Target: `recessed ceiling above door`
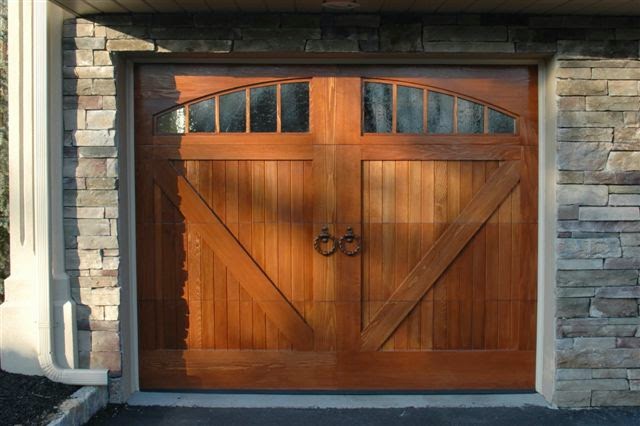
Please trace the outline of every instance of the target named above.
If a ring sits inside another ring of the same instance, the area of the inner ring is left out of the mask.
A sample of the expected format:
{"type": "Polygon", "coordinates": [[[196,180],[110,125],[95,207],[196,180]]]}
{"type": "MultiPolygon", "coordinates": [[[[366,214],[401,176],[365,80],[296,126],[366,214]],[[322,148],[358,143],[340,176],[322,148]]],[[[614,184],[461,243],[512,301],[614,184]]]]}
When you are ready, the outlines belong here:
{"type": "MultiPolygon", "coordinates": [[[[594,0],[590,1],[578,0],[544,0],[433,0],[419,1],[413,0],[355,0],[360,5],[355,9],[357,13],[499,13],[610,15],[640,15],[638,0],[594,0]]],[[[105,13],[173,13],[196,12],[313,12],[317,13],[327,9],[322,6],[323,0],[151,0],[52,0],[57,4],[78,15],[85,15],[105,13]]]]}

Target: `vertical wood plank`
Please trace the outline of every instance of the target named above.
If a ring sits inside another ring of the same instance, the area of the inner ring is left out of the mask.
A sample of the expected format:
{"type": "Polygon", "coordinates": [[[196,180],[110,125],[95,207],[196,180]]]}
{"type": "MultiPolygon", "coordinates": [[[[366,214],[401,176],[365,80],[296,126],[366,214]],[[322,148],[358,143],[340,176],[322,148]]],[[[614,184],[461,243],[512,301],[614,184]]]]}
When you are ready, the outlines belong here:
{"type": "MultiPolygon", "coordinates": [[[[395,246],[395,274],[393,288],[397,288],[409,272],[408,256],[409,244],[408,226],[409,218],[409,165],[407,161],[395,161],[395,221],[396,225],[395,246]]],[[[394,350],[406,350],[408,346],[408,318],[400,324],[394,335],[394,350]]]]}
{"type": "MultiPolygon", "coordinates": [[[[446,346],[448,349],[459,348],[461,339],[460,308],[459,302],[461,297],[461,290],[460,288],[461,276],[460,266],[461,268],[460,256],[451,265],[445,274],[447,290],[447,341],[446,346]]],[[[462,207],[461,202],[461,162],[457,161],[448,161],[447,167],[448,191],[447,195],[448,211],[447,223],[451,223],[459,214],[462,207]]]]}
{"type": "MultiPolygon", "coordinates": [[[[448,164],[444,161],[435,162],[434,175],[434,220],[435,226],[434,233],[435,240],[442,233],[447,226],[449,217],[448,208],[449,204],[448,197],[450,196],[448,174],[448,164]]],[[[447,347],[448,326],[448,311],[447,302],[448,290],[447,271],[444,276],[439,279],[432,291],[434,299],[433,306],[433,325],[434,329],[433,344],[435,349],[443,349],[447,347]]]]}
{"type": "Polygon", "coordinates": [[[238,328],[238,319],[229,315],[228,310],[233,306],[232,302],[234,299],[233,295],[229,295],[227,291],[228,279],[230,275],[225,264],[212,252],[204,260],[207,264],[207,273],[211,275],[211,280],[213,289],[212,300],[213,304],[211,313],[213,318],[209,326],[215,331],[213,332],[214,338],[213,347],[220,349],[234,348],[234,346],[228,344],[229,334],[233,334],[233,330],[238,328]],[[212,267],[212,272],[208,271],[212,267]]]}
{"type": "MultiPolygon", "coordinates": [[[[216,325],[215,310],[215,287],[216,285],[215,280],[214,265],[215,265],[213,252],[205,242],[202,246],[200,266],[201,264],[201,270],[200,274],[204,285],[203,292],[203,344],[204,348],[211,349],[215,348],[216,332],[215,323],[216,325]]],[[[226,275],[225,268],[223,265],[219,265],[219,269],[226,275]]]]}
{"type": "MultiPolygon", "coordinates": [[[[421,161],[411,161],[409,164],[408,189],[408,254],[407,259],[408,269],[410,270],[417,264],[421,257],[421,243],[422,235],[421,216],[422,194],[421,186],[422,174],[421,161]]],[[[421,318],[422,306],[426,297],[423,297],[423,301],[415,307],[407,319],[408,337],[408,349],[412,350],[416,350],[420,349],[421,341],[421,318]]]]}
{"type": "Polygon", "coordinates": [[[382,262],[382,195],[383,191],[382,174],[382,161],[368,161],[369,167],[369,208],[367,212],[369,219],[369,236],[367,239],[369,254],[369,293],[364,297],[367,297],[368,310],[372,314],[382,305],[383,301],[382,262]]]}
{"type": "Polygon", "coordinates": [[[368,243],[363,245],[362,258],[361,313],[361,328],[367,327],[371,312],[369,307],[370,297],[370,282],[371,252],[369,245],[371,240],[370,211],[371,206],[370,201],[370,161],[363,161],[362,166],[362,239],[368,243]]]}
{"type": "MultiPolygon", "coordinates": [[[[252,170],[252,166],[250,161],[238,161],[238,224],[239,240],[245,250],[254,256],[253,240],[252,211],[253,190],[252,185],[253,181],[252,170]]],[[[262,346],[262,338],[260,335],[260,316],[261,310],[256,308],[257,302],[247,295],[243,300],[241,291],[240,320],[241,348],[249,348],[256,349],[262,346]],[[254,318],[254,314],[258,315],[258,318],[254,318]]]]}
{"type": "MultiPolygon", "coordinates": [[[[277,242],[278,264],[278,285],[281,291],[288,300],[292,299],[291,265],[291,162],[287,161],[277,161],[277,242]]],[[[288,349],[290,345],[282,333],[279,333],[279,349],[288,349]]]]}
{"type": "MultiPolygon", "coordinates": [[[[333,290],[335,267],[335,256],[326,257],[314,252],[313,259],[313,321],[316,351],[329,351],[335,349],[336,323],[334,307],[334,294],[333,290]]],[[[314,235],[318,235],[324,225],[328,226],[330,233],[335,234],[335,221],[333,216],[335,199],[335,182],[333,176],[329,176],[335,169],[335,147],[316,145],[314,149],[313,170],[313,194],[317,194],[314,205],[314,235]]]]}
{"type": "MultiPolygon", "coordinates": [[[[354,256],[347,256],[342,253],[337,254],[336,302],[337,342],[337,350],[342,351],[355,351],[359,340],[361,324],[361,288],[362,252],[354,256]]],[[[336,179],[337,203],[340,207],[337,211],[337,227],[340,236],[351,226],[355,235],[362,236],[362,198],[361,191],[362,173],[360,148],[356,145],[338,147],[336,151],[336,179]]],[[[351,245],[346,249],[354,249],[351,245]]]]}
{"type": "Polygon", "coordinates": [[[295,308],[303,315],[305,308],[305,295],[304,256],[306,248],[304,237],[304,163],[299,161],[295,161],[291,163],[291,263],[290,261],[292,291],[291,300],[295,308]]]}
{"type": "MultiPolygon", "coordinates": [[[[421,256],[432,246],[435,239],[434,231],[435,227],[435,219],[434,215],[435,207],[435,190],[434,186],[435,172],[435,163],[432,161],[421,161],[421,197],[420,220],[421,224],[420,247],[421,256]]],[[[433,349],[434,325],[434,290],[430,290],[425,296],[421,304],[421,316],[420,327],[421,331],[420,342],[421,349],[433,349]]]]}
{"type": "MultiPolygon", "coordinates": [[[[395,201],[396,179],[395,170],[396,166],[395,161],[383,161],[382,164],[382,267],[382,292],[380,300],[381,304],[388,299],[394,290],[395,282],[395,236],[396,232],[395,215],[395,201]]],[[[393,339],[389,339],[383,346],[383,350],[391,350],[395,347],[393,339]]]]}
{"type": "Polygon", "coordinates": [[[511,311],[512,307],[511,300],[511,275],[512,249],[511,245],[512,241],[511,228],[511,195],[509,195],[498,209],[499,259],[498,286],[498,347],[502,349],[508,349],[511,345],[512,324],[511,321],[512,315],[511,311]]]}
{"type": "MultiPolygon", "coordinates": [[[[185,230],[187,239],[186,256],[186,272],[188,283],[188,296],[185,315],[188,315],[188,343],[187,348],[191,348],[198,349],[202,348],[202,329],[203,325],[202,316],[202,286],[200,274],[201,264],[201,242],[200,238],[190,225],[186,223],[185,230]]],[[[187,177],[190,182],[199,181],[202,173],[200,169],[200,162],[193,162],[187,165],[187,177]]]]}
{"type": "MultiPolygon", "coordinates": [[[[161,209],[162,193],[158,186],[154,184],[154,198],[153,203],[155,244],[154,249],[155,266],[153,299],[155,308],[155,320],[156,324],[163,324],[164,309],[162,301],[163,300],[162,263],[163,258],[162,253],[162,242],[163,238],[161,209]]],[[[164,329],[161,325],[155,328],[156,336],[156,344],[158,348],[165,348],[164,329]]]]}
{"type": "Polygon", "coordinates": [[[315,199],[313,189],[313,166],[312,161],[303,161],[303,237],[305,244],[303,253],[304,273],[304,298],[305,302],[304,313],[305,318],[310,324],[313,320],[313,301],[314,277],[313,260],[315,252],[311,245],[314,237],[313,230],[313,214],[315,199]]]}
{"type": "MultiPolygon", "coordinates": [[[[485,289],[486,283],[486,224],[479,231],[472,241],[473,259],[473,301],[472,324],[472,349],[480,349],[484,348],[485,299],[486,295],[485,289]]],[[[476,161],[473,165],[473,172],[472,185],[474,194],[485,183],[486,179],[484,162],[476,161]]]]}
{"type": "MultiPolygon", "coordinates": [[[[485,349],[498,349],[498,299],[499,267],[499,248],[498,211],[496,211],[487,222],[485,226],[485,241],[486,279],[485,283],[486,295],[485,320],[484,330],[485,340],[485,349]]],[[[487,162],[486,167],[486,177],[488,180],[498,167],[498,162],[487,162]]]]}
{"type": "MultiPolygon", "coordinates": [[[[176,343],[176,348],[181,349],[188,349],[190,337],[189,332],[190,328],[189,305],[190,284],[188,274],[189,265],[187,256],[189,241],[186,226],[182,221],[175,225],[176,235],[174,242],[174,249],[175,255],[174,262],[176,273],[175,303],[176,317],[175,323],[176,343]]],[[[178,213],[177,220],[183,219],[178,213]]]]}
{"type": "MultiPolygon", "coordinates": [[[[460,287],[459,292],[460,298],[458,302],[460,317],[460,342],[459,349],[472,349],[472,320],[473,298],[473,239],[463,251],[460,257],[460,287]]],[[[460,204],[463,208],[470,202],[473,195],[473,162],[466,161],[461,163],[460,180],[460,204]]]]}
{"type": "MultiPolygon", "coordinates": [[[[265,258],[265,272],[274,283],[279,287],[278,267],[278,234],[277,230],[278,214],[278,165],[276,161],[266,161],[264,168],[264,211],[265,229],[264,236],[265,258]]],[[[278,340],[279,332],[273,323],[267,317],[265,337],[267,349],[277,349],[279,345],[278,340]]]]}
{"type": "Polygon", "coordinates": [[[226,213],[225,209],[226,201],[226,165],[224,161],[211,161],[211,171],[212,179],[211,183],[212,187],[211,189],[212,207],[214,211],[222,220],[226,221],[226,213]]]}

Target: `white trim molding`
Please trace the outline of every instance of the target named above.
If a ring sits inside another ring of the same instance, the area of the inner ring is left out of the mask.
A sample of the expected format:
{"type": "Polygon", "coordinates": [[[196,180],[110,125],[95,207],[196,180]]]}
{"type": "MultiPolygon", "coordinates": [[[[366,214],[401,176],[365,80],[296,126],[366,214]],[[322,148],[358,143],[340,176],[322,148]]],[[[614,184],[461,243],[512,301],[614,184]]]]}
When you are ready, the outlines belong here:
{"type": "Polygon", "coordinates": [[[69,279],[64,270],[64,260],[62,216],[62,115],[59,107],[62,97],[62,56],[61,47],[63,12],[60,8],[42,0],[12,0],[8,4],[9,45],[10,175],[11,276],[6,281],[6,303],[0,306],[0,353],[3,369],[15,373],[44,375],[53,381],[83,385],[107,385],[108,377],[106,370],[77,370],[75,304],[70,293],[69,279]]]}
{"type": "Polygon", "coordinates": [[[555,284],[556,262],[555,242],[557,218],[556,195],[556,124],[557,118],[556,90],[557,60],[551,59],[539,63],[538,72],[539,139],[538,144],[539,149],[538,234],[538,289],[536,361],[536,391],[543,395],[548,402],[552,401],[555,384],[555,310],[555,284]]]}
{"type": "MultiPolygon", "coordinates": [[[[556,119],[557,111],[555,94],[557,61],[553,59],[545,60],[513,59],[454,60],[450,59],[421,59],[417,58],[397,60],[349,58],[335,59],[296,58],[275,60],[267,58],[231,59],[221,55],[198,61],[201,63],[291,65],[307,64],[332,65],[356,64],[449,65],[499,65],[510,66],[538,65],[538,157],[539,185],[537,289],[538,293],[536,362],[535,371],[535,391],[548,403],[552,402],[555,378],[555,255],[556,211],[555,191],[556,173],[556,119]]],[[[124,351],[122,401],[132,402],[126,398],[143,398],[154,393],[140,392],[139,379],[139,361],[137,295],[135,206],[135,172],[134,69],[136,64],[157,63],[172,64],[189,62],[180,58],[138,56],[134,54],[126,58],[119,66],[118,93],[124,93],[117,107],[124,119],[118,128],[121,149],[119,159],[123,173],[120,198],[127,201],[121,212],[121,236],[128,246],[123,254],[128,287],[124,293],[129,303],[127,311],[128,318],[124,321],[122,330],[124,351]]],[[[197,396],[200,400],[215,401],[208,396],[197,396]]],[[[457,396],[452,396],[454,403],[461,401],[457,396]]],[[[498,405],[509,397],[505,399],[496,399],[498,405]]],[[[183,398],[184,394],[171,394],[183,398]]]]}

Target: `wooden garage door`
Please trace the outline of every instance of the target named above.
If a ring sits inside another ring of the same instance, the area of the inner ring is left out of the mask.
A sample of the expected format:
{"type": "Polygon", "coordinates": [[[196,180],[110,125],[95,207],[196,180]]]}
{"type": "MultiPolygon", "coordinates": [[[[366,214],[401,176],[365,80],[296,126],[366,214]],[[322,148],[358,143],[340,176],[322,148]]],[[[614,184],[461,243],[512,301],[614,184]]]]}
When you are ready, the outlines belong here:
{"type": "Polygon", "coordinates": [[[141,388],[146,389],[329,389],[346,390],[525,389],[533,387],[536,313],[537,131],[536,69],[527,67],[294,67],[159,65],[138,65],[135,82],[137,274],[141,388]]]}

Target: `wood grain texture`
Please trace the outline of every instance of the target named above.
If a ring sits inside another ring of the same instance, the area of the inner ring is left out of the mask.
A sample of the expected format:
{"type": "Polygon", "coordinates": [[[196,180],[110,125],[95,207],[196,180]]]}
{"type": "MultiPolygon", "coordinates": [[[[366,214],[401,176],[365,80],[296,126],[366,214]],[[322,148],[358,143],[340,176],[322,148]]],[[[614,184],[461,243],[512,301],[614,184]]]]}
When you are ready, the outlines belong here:
{"type": "MultiPolygon", "coordinates": [[[[295,309],[290,304],[282,288],[277,288],[273,282],[269,279],[219,218],[207,205],[184,177],[179,175],[171,166],[164,162],[158,162],[155,168],[155,180],[166,195],[170,197],[173,204],[178,206],[193,227],[207,242],[224,264],[231,269],[231,273],[242,283],[244,289],[252,295],[257,302],[269,315],[283,333],[300,349],[309,349],[313,340],[313,331],[295,309]]],[[[227,217],[233,213],[227,212],[227,217]]],[[[229,196],[234,197],[235,193],[229,196]]]]}
{"type": "Polygon", "coordinates": [[[402,281],[371,320],[362,333],[361,340],[361,350],[376,350],[382,345],[458,255],[479,229],[510,192],[520,179],[518,162],[507,162],[495,172],[478,192],[473,199],[452,222],[430,250],[424,255],[420,261],[402,281]]]}
{"type": "Polygon", "coordinates": [[[480,390],[484,389],[521,390],[531,389],[534,385],[534,375],[530,373],[535,367],[535,351],[446,351],[393,353],[383,352],[346,353],[342,352],[204,351],[199,350],[179,351],[162,350],[141,353],[141,377],[150,389],[176,389],[176,382],[190,389],[263,390],[410,390],[480,390]]]}
{"type": "Polygon", "coordinates": [[[346,390],[531,389],[534,385],[536,328],[537,236],[537,75],[534,67],[360,66],[295,66],[148,64],[135,66],[136,222],[141,385],[143,389],[307,389],[346,390]],[[519,117],[518,135],[363,135],[358,117],[362,117],[361,86],[363,79],[385,80],[433,88],[498,107],[519,117]],[[310,81],[310,132],[302,134],[236,134],[153,136],[153,116],[175,105],[225,91],[303,77],[310,81]],[[324,224],[338,238],[350,227],[362,238],[362,251],[352,258],[339,252],[328,258],[313,251],[313,240],[324,224]]]}
{"type": "Polygon", "coordinates": [[[193,144],[191,145],[185,144],[180,146],[144,147],[138,149],[138,154],[145,158],[149,158],[175,160],[179,159],[186,160],[311,160],[313,151],[312,146],[282,144],[274,145],[270,144],[260,145],[246,145],[240,146],[236,145],[216,144],[193,144]]]}
{"type": "Polygon", "coordinates": [[[368,145],[362,147],[362,156],[363,160],[449,160],[516,160],[521,158],[521,148],[518,146],[508,146],[492,145],[488,146],[452,145],[424,144],[408,144],[406,145],[387,146],[377,145],[368,145]]]}

